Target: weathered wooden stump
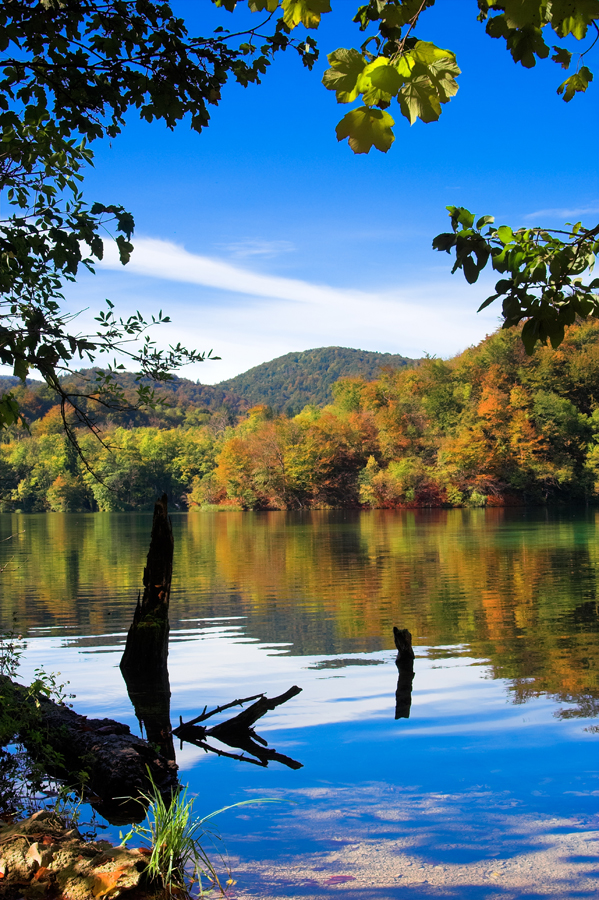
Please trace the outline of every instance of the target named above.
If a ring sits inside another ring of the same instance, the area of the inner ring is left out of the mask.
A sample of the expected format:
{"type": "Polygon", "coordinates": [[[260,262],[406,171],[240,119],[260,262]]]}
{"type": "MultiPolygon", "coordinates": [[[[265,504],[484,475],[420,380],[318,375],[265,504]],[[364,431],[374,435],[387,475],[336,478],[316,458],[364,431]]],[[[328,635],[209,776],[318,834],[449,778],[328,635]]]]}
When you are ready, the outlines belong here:
{"type": "Polygon", "coordinates": [[[393,631],[395,644],[398,651],[396,662],[398,670],[398,679],[396,693],[395,719],[409,718],[411,706],[412,686],[414,675],[414,661],[415,657],[412,645],[412,635],[407,629],[399,629],[394,626],[393,631]]]}
{"type": "Polygon", "coordinates": [[[149,549],[143,576],[143,597],[139,596],[120,665],[130,698],[138,719],[143,727],[148,741],[157,746],[166,758],[175,760],[175,753],[171,734],[170,711],[170,699],[171,695],[168,670],[169,605],[172,576],[174,543],[171,523],[168,513],[167,496],[163,495],[155,505],[149,549]]]}
{"type": "Polygon", "coordinates": [[[155,505],[149,550],[143,576],[144,594],[138,599],[132,623],[128,633],[126,645],[120,665],[122,671],[132,677],[138,674],[144,676],[162,670],[168,669],[169,602],[172,577],[174,544],[171,523],[168,513],[167,497],[164,493],[155,505]]]}

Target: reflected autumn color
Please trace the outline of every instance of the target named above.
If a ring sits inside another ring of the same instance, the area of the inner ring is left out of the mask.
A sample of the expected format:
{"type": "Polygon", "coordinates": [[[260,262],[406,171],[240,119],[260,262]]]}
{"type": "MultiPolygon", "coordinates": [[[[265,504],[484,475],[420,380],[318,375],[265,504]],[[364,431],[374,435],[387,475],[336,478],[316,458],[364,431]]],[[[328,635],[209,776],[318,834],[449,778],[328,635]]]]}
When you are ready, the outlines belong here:
{"type": "MultiPolygon", "coordinates": [[[[595,715],[599,710],[597,575],[599,570],[598,513],[594,510],[558,512],[518,509],[275,512],[202,512],[174,515],[175,575],[171,597],[171,629],[184,629],[188,620],[237,617],[244,636],[266,643],[286,644],[293,655],[332,655],[392,649],[395,623],[411,631],[416,652],[438,658],[457,654],[488,660],[493,677],[507,679],[510,698],[517,704],[544,693],[565,707],[556,714],[565,717],[595,715]]],[[[0,538],[17,535],[0,546],[0,566],[12,560],[3,573],[2,620],[22,630],[44,627],[93,645],[121,642],[131,620],[133,601],[140,583],[151,518],[143,514],[52,515],[0,516],[0,538]]]]}

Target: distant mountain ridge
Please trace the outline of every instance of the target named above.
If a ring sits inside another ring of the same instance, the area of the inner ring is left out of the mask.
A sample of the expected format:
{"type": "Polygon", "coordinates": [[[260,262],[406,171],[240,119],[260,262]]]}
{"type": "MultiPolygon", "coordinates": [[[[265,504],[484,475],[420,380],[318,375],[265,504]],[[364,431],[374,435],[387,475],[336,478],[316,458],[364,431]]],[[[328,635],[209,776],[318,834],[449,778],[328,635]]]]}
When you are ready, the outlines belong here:
{"type": "MultiPolygon", "coordinates": [[[[384,367],[402,368],[419,362],[397,354],[383,353],[338,347],[326,347],[287,354],[259,365],[239,375],[214,385],[209,385],[176,376],[171,381],[156,384],[157,394],[166,398],[171,406],[185,408],[194,407],[212,412],[225,409],[232,415],[244,414],[251,406],[263,404],[290,415],[296,414],[308,404],[323,406],[333,401],[331,387],[340,378],[348,376],[360,376],[367,380],[376,379],[384,367]]],[[[27,378],[26,390],[19,379],[12,376],[0,376],[0,395],[15,390],[28,420],[32,421],[44,415],[56,402],[55,395],[43,382],[27,378]]],[[[136,386],[133,373],[123,372],[118,377],[125,390],[133,392],[136,386]]],[[[132,426],[145,424],[144,414],[123,415],[120,420],[132,426]]],[[[80,371],[82,377],[93,377],[94,369],[80,371]]],[[[71,381],[74,376],[68,376],[64,381],[71,381]]]]}
{"type": "Polygon", "coordinates": [[[333,346],[286,354],[271,361],[263,363],[239,375],[221,382],[216,387],[241,397],[251,405],[266,404],[277,410],[295,414],[308,404],[323,406],[332,401],[331,387],[339,378],[347,376],[361,376],[368,380],[372,380],[379,376],[382,368],[400,368],[415,364],[419,361],[397,354],[383,353],[333,346]]]}

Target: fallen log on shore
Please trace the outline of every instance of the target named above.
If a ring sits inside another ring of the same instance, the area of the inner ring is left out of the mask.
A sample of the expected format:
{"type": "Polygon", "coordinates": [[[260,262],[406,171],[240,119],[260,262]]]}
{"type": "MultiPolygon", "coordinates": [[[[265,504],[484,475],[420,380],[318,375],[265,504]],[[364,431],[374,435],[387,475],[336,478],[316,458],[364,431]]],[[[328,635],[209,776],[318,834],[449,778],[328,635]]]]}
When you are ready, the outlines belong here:
{"type": "Polygon", "coordinates": [[[51,776],[64,779],[68,784],[73,784],[75,772],[84,784],[92,806],[113,825],[142,820],[145,811],[138,799],[140,793],[147,794],[150,790],[149,775],[162,794],[169,795],[177,787],[177,767],[175,762],[164,757],[148,742],[130,733],[129,726],[110,719],[91,719],[77,713],[65,705],[61,705],[14,682],[6,676],[0,676],[0,697],[5,708],[19,709],[17,736],[34,760],[41,763],[51,776]]]}

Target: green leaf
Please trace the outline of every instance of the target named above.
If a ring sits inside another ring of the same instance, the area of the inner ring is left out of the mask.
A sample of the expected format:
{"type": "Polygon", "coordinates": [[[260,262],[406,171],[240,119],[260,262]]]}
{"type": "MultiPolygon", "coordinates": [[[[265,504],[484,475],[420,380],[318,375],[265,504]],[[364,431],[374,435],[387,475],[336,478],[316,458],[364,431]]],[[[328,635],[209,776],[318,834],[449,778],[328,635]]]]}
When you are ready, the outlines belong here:
{"type": "Polygon", "coordinates": [[[434,43],[423,41],[417,41],[414,47],[410,52],[415,61],[419,62],[427,66],[441,60],[449,59],[455,62],[455,54],[451,51],[439,48],[434,43]]]}
{"type": "Polygon", "coordinates": [[[486,215],[478,219],[476,223],[476,228],[480,230],[488,224],[492,224],[495,220],[494,216],[486,215]]]}
{"type": "Polygon", "coordinates": [[[420,76],[410,80],[400,90],[399,97],[400,107],[403,115],[413,124],[419,118],[426,123],[437,121],[441,113],[441,104],[435,88],[428,76],[420,76]]]}
{"type": "Polygon", "coordinates": [[[477,266],[472,257],[469,256],[464,259],[463,266],[464,274],[469,284],[473,284],[478,280],[479,270],[477,266]]]}
{"type": "Polygon", "coordinates": [[[455,62],[448,58],[441,58],[430,64],[427,68],[428,76],[436,89],[440,102],[445,103],[449,101],[458,91],[458,85],[454,77],[462,73],[455,62]]]}
{"type": "Polygon", "coordinates": [[[496,234],[500,241],[505,245],[509,243],[513,240],[514,236],[512,229],[508,226],[500,226],[497,230],[496,234]]]}
{"type": "MultiPolygon", "coordinates": [[[[557,349],[564,339],[565,333],[565,329],[563,324],[559,324],[548,329],[550,341],[553,349],[557,349]]],[[[572,324],[576,320],[574,315],[568,324],[572,324]]]]}
{"type": "Polygon", "coordinates": [[[571,62],[572,57],[572,53],[565,49],[554,45],[553,50],[555,51],[551,58],[555,62],[561,65],[563,69],[568,69],[571,62]]]}
{"type": "MultiPolygon", "coordinates": [[[[371,77],[390,69],[389,60],[385,57],[378,57],[366,66],[357,81],[357,88],[359,93],[362,93],[364,103],[369,106],[376,105],[383,101],[387,103],[391,100],[394,94],[405,81],[405,77],[401,79],[400,72],[397,73],[401,80],[399,85],[394,92],[388,92],[384,89],[379,88],[373,81],[371,77]]],[[[403,70],[409,75],[410,70],[408,65],[402,60],[400,60],[403,70]]]]}
{"type": "Polygon", "coordinates": [[[357,81],[366,66],[366,59],[355,49],[340,48],[327,56],[331,68],[325,71],[322,80],[323,85],[329,90],[335,90],[337,101],[341,103],[353,102],[360,93],[357,87],[357,81]]]}
{"type": "Polygon", "coordinates": [[[434,5],[435,0],[401,0],[400,4],[396,5],[395,0],[388,2],[384,0],[373,0],[365,5],[360,6],[352,21],[360,25],[360,31],[365,31],[372,23],[380,20],[383,24],[386,33],[393,29],[400,29],[411,20],[417,17],[422,10],[434,5]]]}
{"type": "Polygon", "coordinates": [[[549,53],[549,49],[544,40],[540,29],[536,29],[529,27],[512,33],[508,39],[507,44],[510,51],[515,62],[520,62],[525,68],[533,68],[536,64],[535,55],[543,59],[548,57],[549,53]]]}
{"type": "Polygon", "coordinates": [[[405,76],[401,75],[396,66],[388,64],[380,67],[373,70],[370,75],[370,80],[373,86],[391,96],[395,96],[406,80],[405,76]]]}
{"type": "Polygon", "coordinates": [[[472,228],[475,217],[469,210],[463,207],[447,207],[453,224],[455,225],[459,224],[468,229],[472,228]]]}
{"type": "Polygon", "coordinates": [[[357,12],[353,18],[352,21],[360,26],[360,31],[366,30],[370,24],[371,20],[369,13],[370,13],[370,5],[363,5],[358,8],[357,12]]]}
{"type": "Polygon", "coordinates": [[[449,253],[456,243],[456,237],[454,233],[443,233],[434,237],[432,244],[432,248],[440,252],[445,252],[449,253]]]}
{"type": "Polygon", "coordinates": [[[445,103],[457,93],[458,86],[454,78],[462,72],[457,65],[455,55],[451,51],[442,49],[429,42],[418,41],[410,54],[417,66],[414,70],[414,76],[424,75],[428,77],[435,88],[440,102],[445,103]]]}
{"type": "Polygon", "coordinates": [[[118,248],[120,261],[125,266],[130,260],[131,254],[133,251],[133,246],[124,236],[118,235],[115,240],[118,248]]]}
{"type": "Polygon", "coordinates": [[[480,312],[486,308],[500,296],[499,294],[494,294],[485,299],[476,312],[480,312]]]}
{"type": "Polygon", "coordinates": [[[8,393],[0,397],[0,429],[3,429],[17,422],[21,417],[18,403],[12,394],[8,393]]]}
{"type": "Polygon", "coordinates": [[[534,319],[528,319],[525,323],[522,329],[521,336],[526,352],[529,356],[533,354],[536,342],[539,338],[538,329],[538,322],[534,319]]]}
{"type": "Polygon", "coordinates": [[[557,89],[557,94],[563,94],[565,102],[570,102],[577,92],[586,92],[590,82],[593,80],[593,75],[586,66],[582,66],[579,71],[564,81],[557,89]]]}
{"type": "Polygon", "coordinates": [[[283,20],[286,26],[291,29],[295,28],[297,25],[302,24],[309,29],[313,29],[318,28],[322,14],[331,11],[330,0],[282,0],[283,20]]]}
{"type": "Polygon", "coordinates": [[[536,56],[546,59],[549,54],[549,48],[544,41],[541,28],[529,24],[521,27],[511,27],[505,15],[498,15],[489,20],[486,28],[487,34],[494,38],[504,38],[515,62],[519,62],[524,66],[531,69],[536,63],[536,56]]]}
{"type": "MultiPolygon", "coordinates": [[[[509,28],[516,29],[520,29],[529,26],[536,28],[541,28],[546,22],[547,5],[547,0],[502,0],[501,6],[505,11],[505,19],[509,28]]],[[[495,2],[489,5],[495,6],[495,2]]]]}
{"type": "Polygon", "coordinates": [[[338,141],[348,138],[351,149],[357,154],[368,153],[373,146],[383,152],[387,152],[395,139],[392,128],[395,123],[392,117],[384,111],[363,106],[348,113],[337,125],[336,132],[338,141]]]}
{"type": "Polygon", "coordinates": [[[262,12],[266,11],[270,13],[275,12],[279,5],[279,0],[248,0],[248,5],[251,12],[262,12]]]}
{"type": "Polygon", "coordinates": [[[561,38],[571,34],[578,40],[582,40],[586,35],[588,27],[599,18],[599,0],[551,0],[551,23],[553,28],[561,38]]]}
{"type": "Polygon", "coordinates": [[[20,378],[24,383],[29,371],[29,367],[26,361],[23,357],[15,357],[14,360],[13,375],[18,378],[20,378]]]}

